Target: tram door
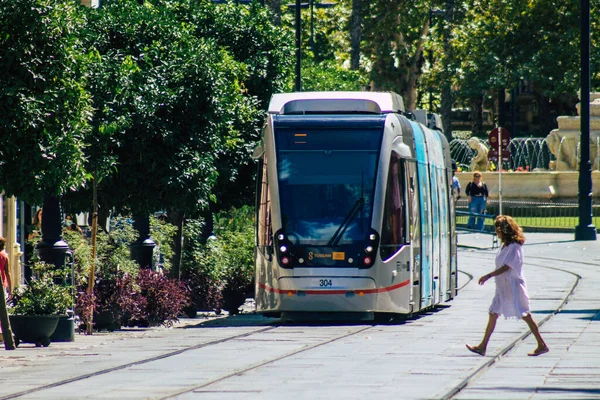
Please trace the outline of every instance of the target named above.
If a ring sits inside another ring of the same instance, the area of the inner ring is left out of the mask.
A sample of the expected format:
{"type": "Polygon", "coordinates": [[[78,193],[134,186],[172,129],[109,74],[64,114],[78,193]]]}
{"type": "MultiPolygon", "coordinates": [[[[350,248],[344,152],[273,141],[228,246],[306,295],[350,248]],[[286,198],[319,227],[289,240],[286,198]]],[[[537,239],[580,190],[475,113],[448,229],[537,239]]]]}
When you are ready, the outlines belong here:
{"type": "Polygon", "coordinates": [[[420,282],[420,274],[421,244],[420,242],[421,232],[419,197],[417,174],[417,164],[415,160],[411,160],[406,163],[406,175],[407,186],[406,184],[408,206],[407,210],[410,230],[409,234],[411,246],[412,274],[412,289],[410,295],[410,300],[411,304],[420,303],[420,287],[414,283],[420,282]]]}
{"type": "Polygon", "coordinates": [[[420,263],[421,277],[420,281],[421,293],[421,308],[430,307],[433,303],[432,251],[433,239],[432,241],[431,190],[428,163],[428,158],[424,134],[419,125],[412,121],[410,123],[414,134],[417,162],[417,173],[420,209],[421,235],[420,239],[421,245],[420,263]]]}
{"type": "Polygon", "coordinates": [[[443,162],[443,156],[440,139],[431,131],[426,129],[425,134],[429,164],[431,191],[431,197],[432,223],[431,227],[432,231],[432,264],[433,286],[433,303],[437,305],[440,301],[440,295],[444,286],[442,280],[445,272],[441,270],[443,264],[441,258],[441,242],[443,234],[443,222],[446,222],[442,216],[442,193],[444,189],[441,178],[443,178],[443,171],[439,169],[443,162]]]}

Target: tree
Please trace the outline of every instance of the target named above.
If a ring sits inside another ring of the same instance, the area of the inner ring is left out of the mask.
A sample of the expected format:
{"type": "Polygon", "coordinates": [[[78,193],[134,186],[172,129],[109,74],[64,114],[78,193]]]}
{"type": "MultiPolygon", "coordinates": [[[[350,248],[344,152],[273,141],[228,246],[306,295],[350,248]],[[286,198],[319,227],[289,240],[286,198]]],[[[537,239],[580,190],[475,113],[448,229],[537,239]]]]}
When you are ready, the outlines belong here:
{"type": "Polygon", "coordinates": [[[84,28],[86,21],[80,5],[77,0],[14,0],[3,4],[0,8],[0,55],[0,134],[2,141],[0,148],[0,189],[10,196],[15,195],[31,204],[41,204],[45,195],[59,196],[68,191],[81,187],[88,177],[85,155],[85,137],[90,128],[89,123],[92,111],[90,96],[85,89],[86,67],[88,63],[78,35],[84,28]]]}
{"type": "Polygon", "coordinates": [[[273,24],[267,11],[256,2],[247,7],[234,4],[215,5],[208,2],[182,1],[169,3],[175,18],[189,26],[196,38],[204,40],[214,40],[220,49],[227,52],[228,56],[240,65],[240,72],[237,77],[243,97],[242,102],[233,102],[223,110],[228,113],[224,119],[235,135],[230,137],[229,145],[216,155],[215,162],[218,175],[210,213],[251,203],[254,196],[254,179],[255,167],[250,155],[260,138],[260,131],[264,122],[264,113],[272,94],[288,90],[293,77],[294,53],[292,35],[287,31],[273,24]],[[242,110],[237,109],[240,104],[246,104],[246,108],[242,110]]]}
{"type": "Polygon", "coordinates": [[[333,60],[329,60],[320,62],[315,61],[312,57],[304,57],[302,70],[304,71],[303,86],[304,90],[309,91],[361,91],[368,85],[368,81],[366,77],[357,70],[349,70],[342,67],[333,60]]]}
{"type": "MultiPolygon", "coordinates": [[[[177,216],[177,225],[181,227],[184,216],[206,210],[221,197],[225,202],[247,197],[245,192],[240,196],[238,178],[245,167],[250,165],[250,155],[256,141],[263,118],[263,110],[272,92],[284,85],[289,64],[284,40],[285,36],[269,22],[266,12],[251,8],[240,23],[239,12],[246,7],[222,6],[220,10],[208,2],[157,0],[140,5],[137,1],[107,1],[100,10],[90,10],[86,44],[95,61],[89,84],[95,102],[94,131],[86,153],[98,177],[98,197],[103,209],[134,213],[139,219],[156,210],[166,210],[177,216]],[[234,196],[219,196],[222,191],[229,190],[234,196]]],[[[72,199],[71,206],[89,208],[91,193],[89,189],[79,192],[79,201],[72,199]]],[[[242,185],[253,186],[248,178],[242,185]]]]}
{"type": "Polygon", "coordinates": [[[364,51],[371,63],[371,76],[375,90],[390,90],[398,92],[403,98],[407,109],[415,109],[417,105],[417,87],[424,60],[424,47],[430,24],[429,12],[435,2],[398,0],[389,1],[385,0],[376,0],[365,7],[364,51]]]}
{"type": "Polygon", "coordinates": [[[362,37],[362,27],[363,21],[362,0],[352,0],[352,14],[350,24],[350,31],[351,53],[351,69],[358,70],[360,66],[360,45],[362,37]]]}
{"type": "Polygon", "coordinates": [[[192,33],[193,26],[180,24],[164,5],[140,4],[135,1],[108,1],[98,10],[90,10],[87,45],[96,60],[90,88],[96,103],[94,131],[87,154],[94,166],[110,165],[99,177],[99,202],[107,208],[123,212],[147,213],[162,209],[200,210],[208,205],[217,175],[216,161],[218,156],[239,144],[239,126],[254,115],[252,99],[245,96],[239,77],[243,75],[243,66],[235,60],[211,38],[199,38],[192,33]]]}
{"type": "MultiPolygon", "coordinates": [[[[481,97],[484,92],[512,90],[526,82],[535,91],[541,110],[549,110],[550,98],[556,104],[558,100],[573,97],[579,86],[579,4],[578,0],[560,1],[519,1],[507,2],[499,0],[487,1],[471,0],[463,3],[465,16],[462,23],[456,26],[453,32],[452,46],[455,52],[456,71],[454,85],[459,88],[459,96],[464,100],[481,97]]],[[[542,118],[542,132],[548,132],[556,117],[546,113],[542,118]]],[[[598,51],[592,51],[592,65],[598,65],[599,56],[598,51]]],[[[598,26],[598,14],[592,12],[594,25],[598,26]]],[[[598,2],[593,2],[592,9],[598,9],[598,2]]]]}

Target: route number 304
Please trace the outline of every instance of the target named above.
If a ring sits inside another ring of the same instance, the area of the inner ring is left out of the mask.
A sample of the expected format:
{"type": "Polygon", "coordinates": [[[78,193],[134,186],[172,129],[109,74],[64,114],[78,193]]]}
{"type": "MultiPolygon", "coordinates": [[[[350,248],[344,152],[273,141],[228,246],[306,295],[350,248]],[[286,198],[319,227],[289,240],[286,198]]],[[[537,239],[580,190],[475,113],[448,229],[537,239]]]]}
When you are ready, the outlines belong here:
{"type": "Polygon", "coordinates": [[[332,280],[330,279],[320,279],[319,282],[319,286],[322,287],[331,287],[332,285],[332,280]]]}

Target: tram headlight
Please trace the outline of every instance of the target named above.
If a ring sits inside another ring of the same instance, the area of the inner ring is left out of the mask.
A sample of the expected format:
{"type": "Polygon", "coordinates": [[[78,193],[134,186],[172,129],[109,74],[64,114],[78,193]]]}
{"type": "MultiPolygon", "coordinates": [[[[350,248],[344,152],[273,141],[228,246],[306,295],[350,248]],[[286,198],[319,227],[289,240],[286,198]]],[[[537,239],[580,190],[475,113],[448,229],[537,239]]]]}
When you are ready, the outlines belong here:
{"type": "Polygon", "coordinates": [[[280,246],[280,252],[284,253],[287,252],[288,249],[287,248],[285,245],[281,245],[283,246],[280,246]]]}
{"type": "Polygon", "coordinates": [[[278,240],[282,241],[283,240],[285,239],[285,235],[281,233],[278,235],[278,240]]]}
{"type": "Polygon", "coordinates": [[[376,235],[372,233],[372,234],[369,235],[369,240],[374,241],[375,241],[377,237],[376,236],[376,235]]]}
{"type": "Polygon", "coordinates": [[[366,252],[368,253],[372,253],[374,249],[373,248],[372,246],[367,246],[365,249],[366,252]]]}

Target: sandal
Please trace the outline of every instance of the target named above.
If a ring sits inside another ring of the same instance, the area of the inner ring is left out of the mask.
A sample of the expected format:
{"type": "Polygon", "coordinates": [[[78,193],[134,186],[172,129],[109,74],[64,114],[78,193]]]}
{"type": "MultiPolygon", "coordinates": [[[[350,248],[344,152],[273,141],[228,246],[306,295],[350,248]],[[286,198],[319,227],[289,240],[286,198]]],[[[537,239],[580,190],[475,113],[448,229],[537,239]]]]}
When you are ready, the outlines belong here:
{"type": "Polygon", "coordinates": [[[472,352],[482,356],[485,356],[485,350],[481,350],[476,346],[472,346],[468,344],[466,344],[467,349],[472,352]]]}
{"type": "Polygon", "coordinates": [[[542,347],[544,348],[539,348],[535,349],[532,353],[528,353],[528,356],[538,356],[549,352],[549,348],[546,346],[542,347]]]}

